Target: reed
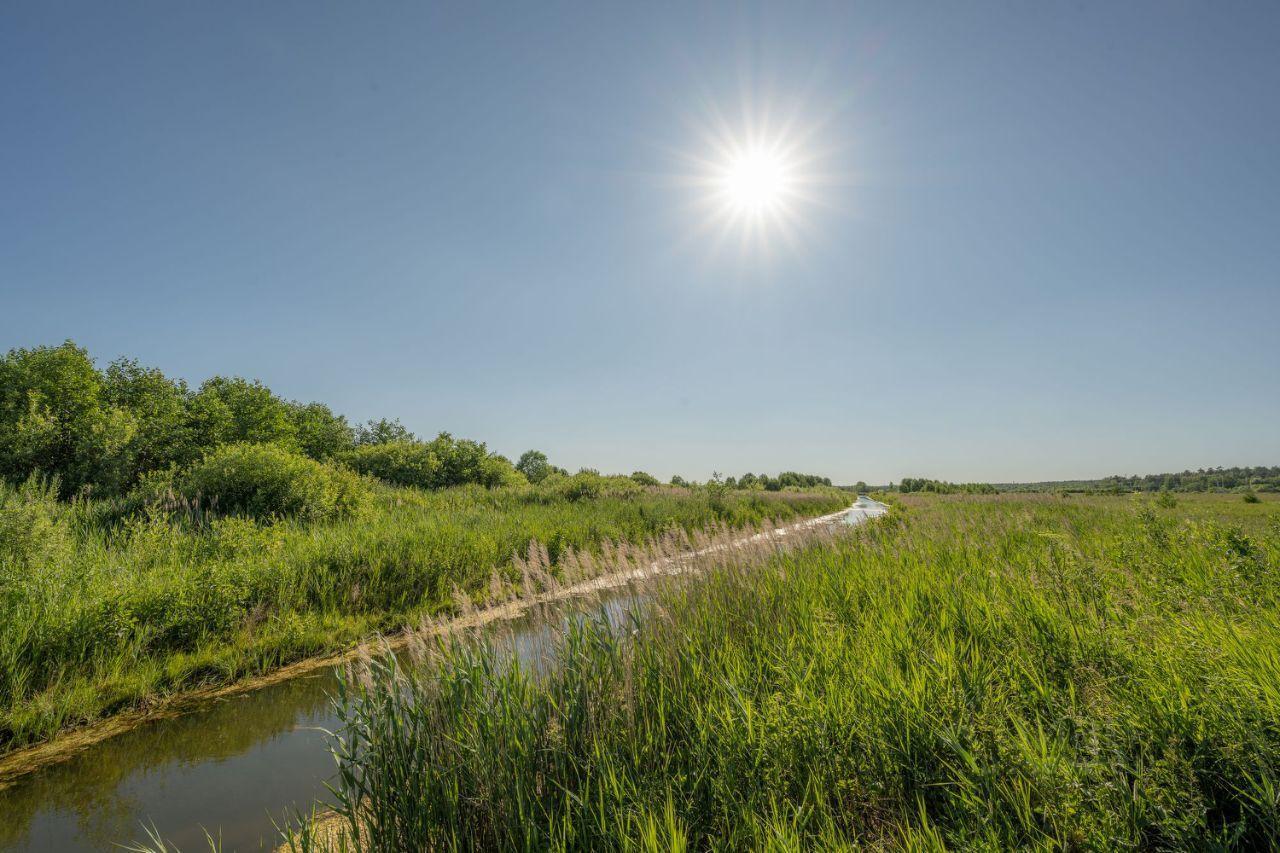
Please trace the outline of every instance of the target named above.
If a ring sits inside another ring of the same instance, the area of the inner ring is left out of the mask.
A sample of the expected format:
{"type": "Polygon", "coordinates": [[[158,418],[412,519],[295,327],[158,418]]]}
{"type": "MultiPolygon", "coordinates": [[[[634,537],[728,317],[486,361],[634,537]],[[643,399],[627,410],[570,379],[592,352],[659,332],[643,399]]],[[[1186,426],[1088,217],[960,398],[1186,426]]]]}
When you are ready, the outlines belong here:
{"type": "Polygon", "coordinates": [[[338,700],[344,723],[333,744],[339,767],[336,814],[321,831],[305,823],[287,839],[293,850],[604,850],[896,848],[1265,849],[1280,842],[1280,506],[1186,495],[1170,509],[1144,499],[1007,496],[905,496],[894,514],[845,535],[763,539],[754,548],[712,550],[699,557],[709,574],[666,578],[642,613],[620,624],[605,614],[570,620],[564,635],[535,660],[509,656],[500,631],[439,633],[418,639],[411,664],[371,654],[345,676],[338,700]]]}
{"type": "Polygon", "coordinates": [[[578,573],[607,549],[614,551],[676,529],[686,534],[715,525],[737,528],[771,518],[786,519],[832,511],[846,504],[847,497],[833,490],[809,493],[738,493],[715,505],[703,490],[650,488],[574,501],[550,489],[461,487],[437,492],[377,486],[371,507],[354,517],[269,523],[233,516],[207,516],[199,509],[121,515],[118,501],[58,501],[50,488],[34,481],[18,489],[0,484],[0,753],[51,737],[59,731],[193,687],[233,681],[312,656],[344,648],[373,633],[394,631],[426,615],[445,616],[489,595],[506,595],[528,583],[561,583],[566,567],[578,573]],[[527,567],[529,541],[539,542],[534,567],[527,567]]]}

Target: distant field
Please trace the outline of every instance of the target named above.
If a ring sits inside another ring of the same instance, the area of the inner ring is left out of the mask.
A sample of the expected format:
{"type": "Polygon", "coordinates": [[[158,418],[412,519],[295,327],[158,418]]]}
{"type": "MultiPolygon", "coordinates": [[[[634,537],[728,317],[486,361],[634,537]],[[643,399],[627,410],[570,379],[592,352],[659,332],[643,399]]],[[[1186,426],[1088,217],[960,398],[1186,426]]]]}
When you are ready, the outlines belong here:
{"type": "Polygon", "coordinates": [[[395,630],[425,614],[448,612],[465,596],[483,596],[492,584],[520,584],[510,559],[535,539],[545,546],[555,574],[557,557],[571,549],[597,552],[605,540],[637,542],[673,527],[691,530],[826,513],[849,504],[842,492],[739,492],[640,486],[579,498],[563,489],[458,487],[435,492],[371,484],[370,505],[355,516],[308,522],[296,519],[266,523],[239,516],[183,519],[157,513],[118,514],[118,501],[62,501],[35,481],[17,489],[0,482],[0,753],[188,687],[231,681],[316,654],[340,649],[373,632],[395,630]]]}
{"type": "Polygon", "coordinates": [[[898,848],[1265,849],[1280,841],[1280,499],[1245,504],[1238,495],[1181,495],[1171,502],[1142,497],[907,495],[889,517],[841,538],[667,588],[645,620],[616,629],[592,620],[573,631],[543,670],[499,665],[487,644],[458,639],[406,676],[375,665],[350,683],[346,714],[354,727],[341,748],[345,826],[358,826],[367,849],[828,849],[864,845],[898,848]]]}

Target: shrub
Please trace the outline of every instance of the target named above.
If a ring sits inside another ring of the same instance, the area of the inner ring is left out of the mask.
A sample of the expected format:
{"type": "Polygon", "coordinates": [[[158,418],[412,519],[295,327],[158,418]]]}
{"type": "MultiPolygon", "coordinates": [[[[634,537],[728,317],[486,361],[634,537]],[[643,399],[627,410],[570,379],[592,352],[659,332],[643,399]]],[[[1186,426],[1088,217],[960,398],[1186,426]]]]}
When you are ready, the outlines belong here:
{"type": "Polygon", "coordinates": [[[1177,506],[1177,500],[1169,491],[1162,491],[1155,499],[1156,505],[1162,508],[1173,508],[1177,506]]]}
{"type": "Polygon", "coordinates": [[[66,559],[70,553],[70,542],[65,525],[58,521],[63,509],[57,500],[58,485],[56,480],[44,480],[33,475],[19,488],[11,488],[0,482],[0,592],[4,585],[4,579],[10,571],[26,573],[50,563],[56,563],[66,559]]]}
{"type": "Polygon", "coordinates": [[[1260,499],[1256,493],[1249,491],[1244,494],[1243,497],[1244,502],[1249,503],[1259,503],[1260,499]]]}
{"type": "Polygon", "coordinates": [[[291,517],[313,520],[353,514],[366,506],[370,496],[366,483],[352,471],[325,465],[275,445],[239,443],[224,446],[212,451],[178,478],[178,491],[184,496],[220,514],[237,514],[259,519],[291,517]]]}
{"type": "Polygon", "coordinates": [[[526,486],[530,483],[523,474],[513,466],[509,460],[500,455],[493,454],[487,457],[480,465],[480,483],[489,488],[494,488],[502,486],[526,486]]]}
{"type": "Polygon", "coordinates": [[[424,488],[435,488],[440,476],[441,462],[426,444],[414,441],[393,441],[381,443],[361,445],[343,457],[343,461],[356,471],[394,484],[424,488]]]}
{"type": "Polygon", "coordinates": [[[660,483],[657,478],[643,471],[636,471],[629,476],[636,483],[643,486],[658,486],[660,483]]]}
{"type": "Polygon", "coordinates": [[[523,485],[527,481],[504,457],[488,453],[482,443],[454,439],[446,432],[430,442],[404,440],[361,445],[342,457],[343,461],[354,470],[395,484],[430,489],[437,489],[466,484],[479,484],[490,488],[506,485],[523,485]]]}
{"type": "Polygon", "coordinates": [[[580,471],[579,473],[560,479],[556,484],[556,490],[563,498],[573,501],[598,498],[604,490],[605,485],[604,478],[599,474],[587,471],[580,471]]]}

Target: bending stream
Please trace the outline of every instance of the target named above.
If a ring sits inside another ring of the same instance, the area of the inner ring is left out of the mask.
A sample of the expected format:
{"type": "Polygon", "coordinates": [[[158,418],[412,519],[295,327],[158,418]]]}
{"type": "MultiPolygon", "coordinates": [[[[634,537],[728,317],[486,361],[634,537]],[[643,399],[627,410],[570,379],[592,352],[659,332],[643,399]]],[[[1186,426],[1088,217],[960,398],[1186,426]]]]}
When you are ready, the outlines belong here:
{"type": "MultiPolygon", "coordinates": [[[[205,829],[228,850],[274,849],[277,836],[274,825],[326,798],[325,782],[334,773],[324,731],[337,725],[329,700],[336,679],[333,669],[324,669],[261,689],[220,699],[184,716],[158,720],[95,745],[68,760],[25,775],[0,792],[0,851],[101,851],[144,838],[143,825],[153,825],[166,840],[184,851],[206,850],[205,829]]],[[[597,610],[603,603],[612,619],[620,619],[645,599],[634,583],[605,590],[595,599],[558,602],[550,619],[547,608],[526,614],[509,623],[516,654],[536,659],[541,645],[562,629],[563,619],[579,607],[597,610]]],[[[855,524],[884,513],[888,507],[864,497],[834,521],[855,524]]]]}

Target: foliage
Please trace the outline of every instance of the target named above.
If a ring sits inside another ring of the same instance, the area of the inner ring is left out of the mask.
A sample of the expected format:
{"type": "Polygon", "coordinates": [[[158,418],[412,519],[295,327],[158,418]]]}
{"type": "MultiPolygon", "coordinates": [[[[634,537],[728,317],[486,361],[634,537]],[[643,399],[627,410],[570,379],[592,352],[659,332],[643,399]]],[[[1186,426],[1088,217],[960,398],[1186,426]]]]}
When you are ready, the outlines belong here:
{"type": "Polygon", "coordinates": [[[553,472],[553,467],[550,463],[546,454],[536,450],[529,450],[522,454],[516,464],[515,469],[521,473],[529,482],[536,485],[542,481],[553,472]]]}
{"type": "Polygon", "coordinates": [[[0,596],[7,589],[14,589],[27,574],[40,571],[44,565],[62,563],[70,553],[70,536],[66,524],[59,522],[65,511],[57,501],[57,484],[33,477],[16,489],[0,491],[0,596]]]}
{"type": "MultiPolygon", "coordinates": [[[[500,638],[443,640],[408,670],[391,660],[375,661],[343,685],[337,814],[363,849],[621,850],[644,849],[1270,849],[1280,838],[1280,538],[1275,508],[1198,498],[1180,503],[1182,519],[1104,498],[908,496],[891,516],[845,540],[775,557],[771,566],[724,570],[694,582],[674,581],[640,617],[617,624],[607,616],[572,622],[563,643],[534,660],[506,658],[500,638]]],[[[322,840],[303,828],[298,844],[321,850],[322,840]]]]}
{"type": "Polygon", "coordinates": [[[557,494],[568,501],[578,501],[594,499],[607,494],[613,496],[626,495],[638,491],[638,486],[631,478],[619,476],[606,477],[593,470],[584,469],[568,477],[559,476],[548,482],[557,494]]]}
{"type": "Polygon", "coordinates": [[[275,443],[292,450],[299,449],[296,430],[288,405],[260,382],[234,377],[215,376],[203,383],[190,402],[195,446],[204,449],[230,443],[275,443]]]}
{"type": "Polygon", "coordinates": [[[999,484],[1000,490],[1030,492],[1042,491],[1109,492],[1115,493],[1139,491],[1207,492],[1214,491],[1253,490],[1264,491],[1280,490],[1280,466],[1255,466],[1257,467],[1203,468],[1175,473],[1124,476],[1118,475],[1096,480],[1083,480],[999,484]]]}
{"type": "Polygon", "coordinates": [[[442,433],[430,442],[407,441],[403,440],[362,444],[342,457],[343,461],[354,470],[396,484],[431,489],[438,489],[470,483],[491,487],[521,484],[524,480],[504,457],[488,453],[483,443],[456,439],[447,433],[442,433]]]}
{"type": "Polygon", "coordinates": [[[525,483],[507,460],[488,452],[483,444],[442,434],[430,442],[420,442],[397,420],[371,420],[355,428],[324,404],[282,400],[261,382],[235,377],[213,376],[193,392],[183,383],[129,359],[119,359],[100,372],[86,351],[69,342],[60,346],[12,350],[0,360],[0,478],[16,484],[37,473],[58,481],[64,498],[88,490],[101,495],[123,495],[152,473],[186,469],[215,449],[232,444],[272,444],[318,461],[347,460],[356,468],[392,482],[435,489],[468,483],[493,486],[525,483]]]}
{"type": "Polygon", "coordinates": [[[398,419],[385,419],[370,420],[355,429],[354,442],[358,445],[381,444],[397,442],[412,442],[417,440],[415,435],[402,425],[398,419]]]}
{"type": "Polygon", "coordinates": [[[642,486],[656,486],[660,485],[660,481],[655,477],[643,471],[635,471],[629,476],[634,482],[642,486]]]}
{"type": "Polygon", "coordinates": [[[963,483],[959,484],[925,478],[909,478],[903,478],[897,489],[903,493],[911,493],[916,492],[942,494],[994,494],[998,491],[994,486],[984,483],[963,483]]]}
{"type": "Polygon", "coordinates": [[[325,465],[272,444],[237,443],[225,445],[211,452],[182,475],[177,482],[178,491],[189,500],[218,514],[237,514],[260,520],[287,518],[318,520],[357,514],[368,503],[370,494],[367,484],[349,470],[325,465]]]}
{"type": "Polygon", "coordinates": [[[288,413],[300,450],[311,458],[323,461],[335,458],[350,450],[354,445],[354,434],[345,417],[336,414],[325,404],[315,402],[306,404],[296,402],[288,404],[288,413]]]}
{"type": "Polygon", "coordinates": [[[344,463],[357,472],[374,477],[393,484],[433,489],[439,478],[441,462],[427,445],[416,441],[390,441],[374,443],[363,443],[341,457],[344,463]]]}
{"type": "Polygon", "coordinates": [[[775,477],[764,474],[757,475],[749,472],[737,478],[729,477],[726,481],[730,486],[743,489],[759,489],[767,491],[778,491],[789,488],[804,489],[833,485],[830,478],[816,475],[787,471],[781,473],[775,477]]]}
{"type": "Polygon", "coordinates": [[[97,482],[115,489],[128,473],[128,449],[135,439],[136,421],[126,410],[105,400],[103,379],[86,352],[69,341],[60,346],[11,350],[0,362],[0,476],[19,483],[38,471],[57,479],[64,494],[70,494],[97,482]]]}
{"type": "MultiPolygon", "coordinates": [[[[845,502],[827,494],[730,495],[728,515],[716,516],[699,494],[640,489],[627,479],[629,494],[571,501],[549,488],[462,486],[434,491],[374,485],[370,508],[359,515],[312,520],[284,517],[267,524],[246,516],[204,515],[187,524],[182,513],[158,512],[174,487],[203,498],[217,490],[219,511],[235,505],[281,513],[297,505],[291,472],[301,470],[304,502],[317,492],[327,508],[329,491],[310,488],[317,469],[342,484],[355,476],[275,448],[234,445],[215,452],[190,475],[157,471],[140,480],[135,510],[122,512],[119,499],[56,500],[53,484],[35,479],[19,487],[0,484],[0,751],[47,738],[60,730],[150,701],[158,695],[205,683],[231,681],[311,655],[343,648],[374,631],[395,630],[428,614],[450,613],[458,604],[457,591],[478,595],[490,588],[496,569],[505,584],[520,581],[511,556],[535,539],[545,544],[553,576],[562,572],[558,559],[569,549],[598,553],[606,542],[637,542],[674,528],[690,532],[721,521],[736,526],[830,512],[845,502]]],[[[340,495],[333,506],[351,506],[340,495]]]]}

